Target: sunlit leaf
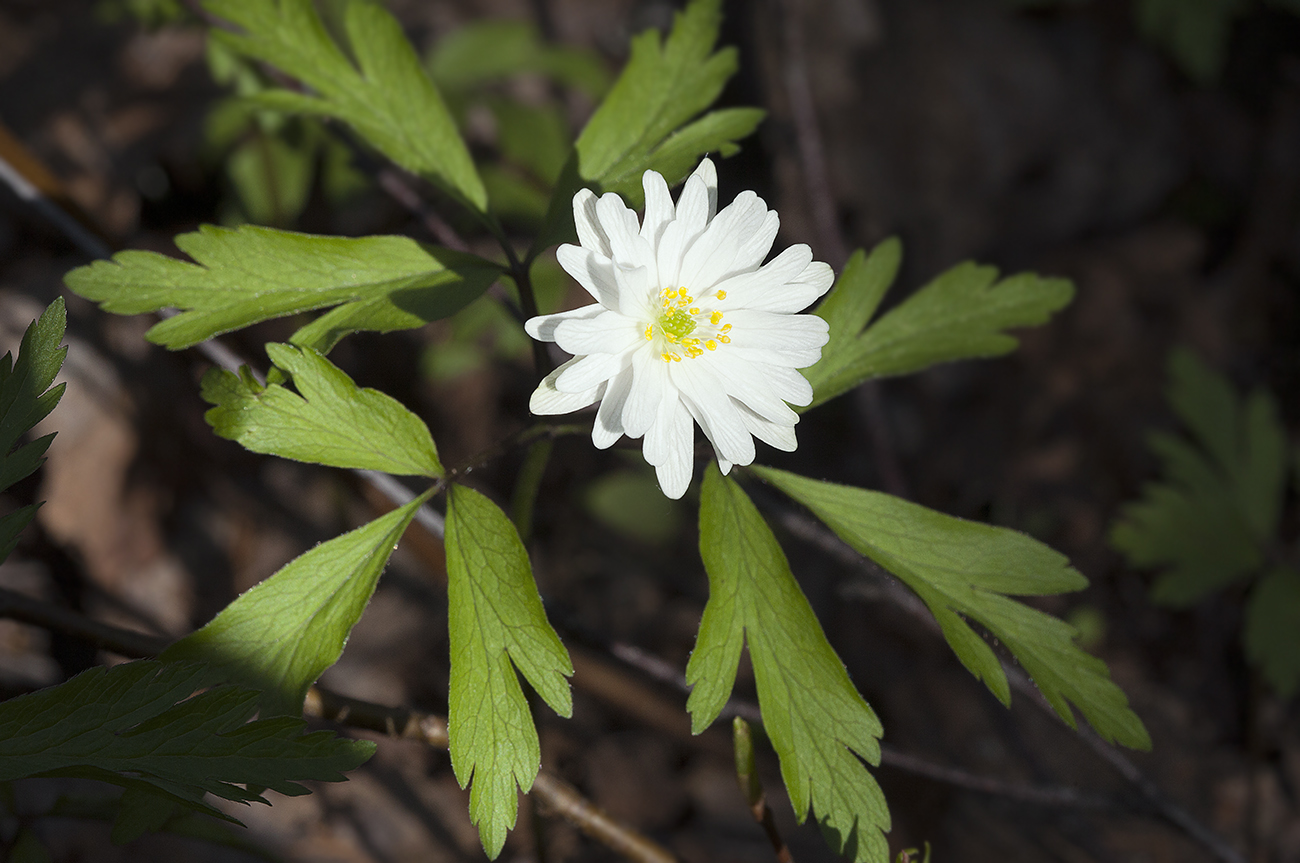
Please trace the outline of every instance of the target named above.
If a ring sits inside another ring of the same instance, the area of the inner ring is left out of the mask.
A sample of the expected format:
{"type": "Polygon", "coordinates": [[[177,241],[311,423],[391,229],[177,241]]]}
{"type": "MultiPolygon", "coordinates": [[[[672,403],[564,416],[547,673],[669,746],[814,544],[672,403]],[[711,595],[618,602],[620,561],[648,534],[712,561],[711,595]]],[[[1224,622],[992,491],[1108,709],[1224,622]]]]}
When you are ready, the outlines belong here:
{"type": "Polygon", "coordinates": [[[192,263],[152,252],[127,251],[69,272],[64,280],[75,293],[100,303],[104,310],[120,314],[136,314],[174,308],[182,312],[155,325],[145,334],[148,339],[171,349],[185,348],[224,332],[264,320],[344,304],[298,333],[294,341],[326,352],[344,334],[362,329],[384,331],[413,327],[454,313],[484,292],[501,271],[498,266],[475,256],[420,244],[404,236],[349,238],[310,235],[252,226],[230,229],[204,225],[196,232],[176,236],[176,246],[196,262],[192,263]]]}
{"type": "Polygon", "coordinates": [[[516,666],[541,697],[559,714],[569,716],[573,706],[566,676],[574,672],[569,656],[546,617],[525,550],[510,519],[484,495],[455,484],[449,489],[446,534],[451,672],[448,725],[452,766],[462,788],[471,784],[470,813],[489,857],[496,858],[517,818],[517,790],[529,791],[540,767],[540,751],[536,730],[515,671],[516,666]]]}
{"type": "Polygon", "coordinates": [[[207,663],[227,680],[262,691],[261,716],[300,715],[307,688],[338,658],[353,626],[360,617],[395,546],[419,508],[427,498],[427,494],[363,526],[312,548],[236,599],[204,627],[173,644],[161,657],[168,660],[187,660],[207,663]]]}
{"type": "Polygon", "coordinates": [[[238,442],[251,451],[278,455],[289,459],[338,467],[377,470],[397,475],[441,476],[443,470],[426,424],[398,401],[377,390],[359,387],[344,373],[314,349],[268,343],[267,352],[276,367],[291,376],[296,393],[283,384],[261,385],[246,372],[239,375],[216,367],[203,376],[202,398],[214,405],[204,416],[219,436],[238,442]]]}
{"type": "Polygon", "coordinates": [[[1102,737],[1136,749],[1150,749],[1150,737],[1120,688],[1111,681],[1106,664],[1078,647],[1073,626],[1009,597],[1049,595],[1083,589],[1088,581],[1070,566],[1066,557],[1028,536],[1015,531],[955,518],[886,494],[814,480],[766,467],[753,467],[753,472],[807,507],[851,547],[897,576],[926,603],[960,661],[1004,703],[1010,704],[1009,684],[994,651],[966,622],[974,619],[1007,647],[1063,720],[1074,727],[1073,703],[1102,737]]]}
{"type": "Polygon", "coordinates": [[[700,548],[709,579],[710,593],[686,675],[693,688],[687,707],[697,734],[716,718],[732,692],[742,646],[748,644],[765,729],[780,759],[781,771],[796,815],[802,822],[811,807],[829,843],[846,856],[862,863],[886,863],[889,849],[882,834],[889,830],[890,816],[881,790],[859,758],[878,765],[882,725],[852,683],[791,572],[786,557],[772,533],[744,492],[712,464],[705,472],[700,511],[700,548]]]}

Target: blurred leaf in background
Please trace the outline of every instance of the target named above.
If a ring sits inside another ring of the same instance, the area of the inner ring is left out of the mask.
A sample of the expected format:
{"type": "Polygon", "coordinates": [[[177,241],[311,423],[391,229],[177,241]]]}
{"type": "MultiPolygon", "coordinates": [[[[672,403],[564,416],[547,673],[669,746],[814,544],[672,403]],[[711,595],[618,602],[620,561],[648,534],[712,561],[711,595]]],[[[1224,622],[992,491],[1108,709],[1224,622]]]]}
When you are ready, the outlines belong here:
{"type": "Polygon", "coordinates": [[[1170,354],[1167,400],[1188,434],[1151,433],[1148,444],[1162,463],[1163,480],[1145,485],[1142,498],[1125,505],[1110,532],[1110,542],[1135,567],[1161,569],[1150,595],[1155,602],[1174,607],[1189,607],[1238,582],[1252,580],[1242,635],[1248,656],[1278,693],[1287,696],[1300,689],[1300,579],[1278,538],[1285,489],[1293,466],[1274,397],[1262,389],[1242,397],[1224,375],[1213,370],[1187,350],[1177,350],[1170,354]]]}

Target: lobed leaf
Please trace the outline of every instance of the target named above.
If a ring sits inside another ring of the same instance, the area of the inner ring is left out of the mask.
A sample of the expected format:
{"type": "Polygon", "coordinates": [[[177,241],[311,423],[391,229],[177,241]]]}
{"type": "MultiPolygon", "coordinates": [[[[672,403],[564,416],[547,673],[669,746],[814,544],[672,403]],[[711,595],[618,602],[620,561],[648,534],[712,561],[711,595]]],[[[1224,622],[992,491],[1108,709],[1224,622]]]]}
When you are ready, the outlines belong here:
{"type": "Polygon", "coordinates": [[[261,716],[300,716],[306,690],[339,657],[348,635],[366,607],[388,558],[415,514],[429,496],[428,491],[411,502],[359,528],[316,546],[237,598],[205,626],[172,645],[161,655],[164,660],[188,660],[206,663],[224,679],[261,691],[261,716]]]}
{"type": "Polygon", "coordinates": [[[733,480],[723,478],[714,464],[705,473],[700,510],[700,547],[711,591],[686,675],[693,689],[687,704],[696,734],[716,719],[732,690],[742,648],[747,640],[765,729],[779,756],[782,774],[797,818],[803,822],[811,806],[826,838],[836,850],[857,861],[888,861],[888,846],[883,836],[891,820],[881,789],[859,759],[879,764],[881,723],[853,685],[792,574],[784,552],[750,500],[733,480]]]}
{"type": "Polygon", "coordinates": [[[243,29],[241,34],[213,28],[211,37],[232,50],[275,66],[310,88],[310,94],[284,90],[267,91],[252,98],[261,106],[336,118],[351,125],[365,140],[401,167],[427,178],[479,213],[487,211],[487,197],[468,150],[444,102],[396,19],[380,4],[366,0],[344,0],[341,15],[344,44],[337,43],[317,14],[312,0],[205,0],[205,9],[243,29]]]}
{"type": "Polygon", "coordinates": [[[766,467],[753,467],[753,472],[808,508],[850,546],[896,575],[926,603],[960,661],[1006,705],[1010,702],[1009,686],[996,654],[965,620],[976,620],[1011,651],[1062,719],[1073,728],[1076,723],[1069,704],[1077,706],[1100,736],[1133,748],[1150,749],[1150,737],[1120,688],[1111,681],[1105,663],[1085,652],[1075,642],[1076,631],[1063,621],[1011,599],[1008,595],[1047,595],[1080,590],[1088,584],[1063,555],[1019,532],[951,517],[886,494],[822,482],[766,467]]]}
{"type": "Polygon", "coordinates": [[[448,728],[453,769],[462,789],[472,782],[469,813],[489,857],[496,858],[517,818],[517,790],[529,791],[540,767],[540,751],[536,729],[515,671],[516,666],[543,699],[562,716],[572,715],[571,695],[565,676],[574,673],[569,655],[545,615],[526,552],[511,521],[493,502],[467,487],[453,485],[449,488],[446,528],[451,675],[448,728]]]}
{"type": "Polygon", "coordinates": [[[377,470],[396,475],[419,475],[437,478],[444,472],[426,423],[395,399],[377,390],[357,387],[351,379],[315,349],[268,343],[267,352],[276,367],[291,376],[297,393],[280,384],[261,385],[245,370],[240,375],[218,368],[210,369],[203,378],[201,396],[214,406],[204,417],[220,437],[236,441],[253,452],[279,455],[288,459],[345,468],[377,470]]]}
{"type": "Polygon", "coordinates": [[[815,311],[831,325],[831,341],[823,351],[822,360],[803,372],[814,387],[813,406],[828,400],[869,379],[908,374],[937,364],[975,357],[990,357],[1007,353],[1018,347],[1018,341],[1004,330],[1042,324],[1071,301],[1075,290],[1068,280],[1048,279],[1027,272],[999,280],[997,268],[962,263],[937,277],[862,331],[897,273],[902,250],[896,240],[886,240],[864,259],[860,251],[852,257],[830,294],[815,311]]]}
{"type": "Polygon", "coordinates": [[[327,351],[346,333],[363,329],[383,331],[413,327],[452,314],[483,293],[501,272],[498,266],[475,256],[422,245],[407,237],[385,236],[350,238],[319,236],[246,225],[234,230],[204,224],[197,232],[176,236],[176,246],[197,263],[191,263],[151,252],[127,251],[72,271],[64,278],[71,291],[99,303],[104,310],[120,314],[136,314],[174,308],[182,312],[151,327],[145,337],[172,350],[188,347],[222,333],[268,319],[345,304],[297,333],[293,341],[327,351]]]}
{"type": "Polygon", "coordinates": [[[1226,380],[1185,350],[1170,355],[1167,399],[1191,432],[1194,443],[1169,434],[1152,434],[1148,444],[1162,462],[1164,481],[1145,486],[1142,499],[1125,505],[1110,534],[1110,541],[1134,566],[1163,568],[1151,592],[1156,603],[1187,606],[1261,569],[1278,527],[1287,474],[1286,439],[1272,397],[1261,391],[1240,399],[1226,380]]]}
{"type": "MultiPolygon", "coordinates": [[[[44,462],[44,455],[54,438],[53,432],[18,446],[19,439],[50,414],[63,395],[65,384],[52,385],[67,354],[67,348],[60,346],[66,326],[66,313],[63,298],[56,298],[26,330],[21,340],[16,360],[10,352],[0,359],[0,490],[4,490],[34,472],[44,462]]],[[[0,518],[0,561],[13,551],[20,533],[35,516],[39,504],[22,507],[0,518]]]]}
{"type": "Polygon", "coordinates": [[[108,668],[95,667],[62,684],[0,702],[0,782],[38,775],[97,779],[126,787],[125,820],[115,839],[161,826],[140,803],[153,803],[169,815],[173,804],[236,821],[203,801],[205,792],[231,801],[267,803],[261,788],[292,796],[308,793],[299,781],[340,781],[373,754],[374,743],[341,739],[331,732],[304,733],[304,722],[288,718],[264,718],[250,722],[257,709],[258,693],[238,686],[214,685],[214,676],[205,666],[186,662],[137,661],[108,668]]]}
{"type": "Polygon", "coordinates": [[[551,243],[572,241],[574,234],[571,199],[580,187],[622,194],[635,210],[645,204],[641,176],[647,168],[661,172],[671,187],[686,177],[705,153],[717,150],[728,156],[739,148],[735,142],[751,134],[765,114],[759,109],[730,109],[709,113],[690,123],[715,102],[739,64],[734,47],[714,51],[722,18],[722,0],[691,0],[683,11],[676,13],[672,30],[665,40],[658,31],[648,30],[632,39],[630,58],[616,81],[577,139],[574,153],[557,183],[543,231],[534,242],[532,256],[551,243]]]}

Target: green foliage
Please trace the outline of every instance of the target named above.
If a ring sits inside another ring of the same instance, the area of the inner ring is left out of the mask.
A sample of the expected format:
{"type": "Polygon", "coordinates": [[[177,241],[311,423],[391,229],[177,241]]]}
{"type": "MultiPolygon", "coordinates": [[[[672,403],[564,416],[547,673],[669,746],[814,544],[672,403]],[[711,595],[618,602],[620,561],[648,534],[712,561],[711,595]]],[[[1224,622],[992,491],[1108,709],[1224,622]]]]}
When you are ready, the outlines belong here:
{"type": "Polygon", "coordinates": [[[595,98],[602,96],[609,85],[609,76],[599,57],[589,50],[545,44],[535,26],[528,21],[487,19],[465,25],[450,33],[429,54],[428,67],[436,84],[447,94],[460,93],[525,73],[541,74],[561,84],[576,88],[595,98]]]}
{"type": "Polygon", "coordinates": [[[258,693],[238,686],[215,685],[212,673],[203,666],[190,663],[143,661],[90,669],[63,684],[0,702],[0,782],[38,775],[102,780],[126,788],[113,839],[128,840],[146,829],[156,829],[170,817],[176,805],[235,821],[202,799],[205,792],[231,801],[267,803],[262,788],[293,796],[308,793],[301,780],[342,781],[344,772],[356,768],[373,754],[374,743],[341,739],[329,731],[304,734],[301,719],[265,718],[250,722],[258,706],[258,693]]]}
{"type": "Polygon", "coordinates": [[[164,660],[186,660],[207,663],[226,680],[261,691],[261,716],[300,715],[307,688],[340,656],[350,630],[360,617],[397,542],[430,492],[425,493],[411,502],[363,526],[311,549],[235,600],[204,627],[173,644],[161,655],[164,660]]]}
{"type": "MultiPolygon", "coordinates": [[[[16,361],[10,352],[0,358],[0,491],[33,473],[44,462],[44,455],[56,435],[51,433],[18,446],[19,439],[51,412],[64,394],[65,384],[52,385],[66,356],[67,347],[60,347],[66,324],[66,313],[63,298],[57,298],[24,332],[16,361]]],[[[0,560],[6,558],[16,545],[20,533],[35,516],[39,503],[19,508],[0,518],[0,560]]]]}
{"type": "Polygon", "coordinates": [[[206,0],[205,7],[212,13],[241,27],[243,34],[214,28],[210,33],[234,51],[273,65],[314,90],[313,95],[282,89],[265,92],[253,97],[260,106],[329,117],[348,123],[373,146],[401,167],[426,177],[478,213],[487,210],[487,196],[468,151],[445,104],[396,20],[378,3],[367,0],[343,0],[340,18],[346,44],[337,43],[318,15],[311,0],[206,0]]]}
{"type": "Polygon", "coordinates": [[[1261,391],[1241,400],[1224,377],[1213,372],[1189,352],[1179,350],[1170,355],[1169,368],[1171,380],[1166,396],[1191,433],[1192,441],[1166,433],[1151,434],[1148,444],[1161,460],[1166,481],[1145,486],[1142,500],[1126,504],[1110,534],[1111,543],[1135,566],[1163,568],[1151,595],[1156,602],[1183,607],[1197,602],[1217,590],[1255,572],[1265,561],[1267,546],[1276,533],[1286,476],[1285,438],[1272,397],[1261,391]]]}
{"type": "Polygon", "coordinates": [[[721,0],[693,0],[683,12],[677,13],[671,33],[665,41],[652,29],[632,39],[630,61],[577,140],[578,173],[584,181],[599,184],[601,190],[620,192],[636,209],[643,205],[641,175],[647,168],[660,172],[671,186],[686,176],[703,153],[716,149],[728,154],[738,149],[734,142],[750,134],[764,115],[759,109],[729,109],[711,113],[689,125],[683,125],[712,105],[737,67],[737,53],[733,47],[713,52],[722,18],[721,0]]]}
{"type": "Polygon", "coordinates": [[[686,675],[693,688],[687,707],[697,734],[717,717],[731,693],[742,648],[748,642],[765,729],[779,757],[782,773],[796,816],[803,821],[812,805],[828,843],[854,861],[887,861],[888,848],[882,833],[889,829],[890,818],[883,794],[858,757],[878,765],[881,723],[854,687],[791,572],[784,552],[750,500],[734,481],[724,478],[713,464],[705,472],[700,511],[700,547],[711,591],[686,675]]]}
{"type": "Polygon", "coordinates": [[[1164,48],[1188,77],[1201,84],[1211,83],[1220,77],[1225,60],[1233,23],[1248,9],[1248,0],[1136,0],[1134,11],[1138,26],[1144,35],[1164,48]]]}
{"type": "Polygon", "coordinates": [[[339,305],[295,334],[293,341],[326,352],[345,334],[359,330],[387,331],[412,327],[452,314],[483,293],[500,272],[500,268],[475,256],[422,245],[406,237],[384,236],[357,238],[325,237],[250,226],[232,230],[204,224],[197,232],[176,236],[176,246],[198,263],[191,263],[151,252],[128,251],[71,271],[64,280],[75,293],[100,303],[104,310],[121,314],[136,314],[174,307],[182,312],[151,327],[145,337],[170,349],[184,348],[227,331],[272,318],[339,305]]]}
{"type": "Polygon", "coordinates": [[[543,230],[533,244],[534,253],[554,243],[572,240],[574,233],[571,198],[581,186],[621,193],[634,209],[644,205],[641,177],[646,169],[658,170],[672,186],[687,176],[703,154],[719,150],[725,157],[739,150],[737,141],[753,133],[765,112],[751,108],[722,109],[694,119],[714,103],[737,67],[737,53],[733,47],[714,52],[722,16],[720,0],[693,0],[677,15],[667,40],[652,29],[633,38],[629,62],[579,136],[573,154],[558,182],[543,230]]]}
{"type": "Polygon", "coordinates": [[[878,245],[868,258],[860,249],[849,261],[832,291],[815,312],[830,324],[830,340],[817,364],[802,371],[814,387],[814,406],[846,391],[868,379],[908,374],[936,364],[969,358],[998,356],[1013,351],[1019,342],[1004,330],[1043,324],[1073,298],[1073,286],[1065,279],[1046,279],[1027,272],[999,280],[996,268],[966,262],[946,271],[867,327],[883,296],[896,275],[901,257],[901,246],[895,238],[878,245]]]}
{"type": "Polygon", "coordinates": [[[1191,439],[1166,433],[1150,434],[1149,445],[1162,463],[1163,481],[1145,485],[1142,499],[1125,504],[1110,534],[1110,543],[1136,567],[1162,569],[1151,591],[1154,602],[1179,607],[1194,605],[1227,586],[1249,578],[1258,578],[1251,591],[1243,634],[1249,658],[1259,665],[1275,690],[1288,696],[1300,685],[1300,642],[1294,622],[1300,619],[1300,595],[1292,569],[1269,565],[1275,548],[1290,465],[1285,434],[1274,399],[1263,389],[1241,398],[1227,379],[1184,349],[1170,353],[1167,400],[1189,431],[1191,439]]]}
{"type": "Polygon", "coordinates": [[[756,467],[751,470],[811,510],[846,543],[898,577],[926,603],[960,661],[1006,705],[1010,702],[1009,684],[996,654],[966,621],[973,618],[1009,649],[1063,720],[1074,727],[1075,720],[1069,704],[1077,706],[1101,737],[1133,748],[1150,749],[1150,738],[1121,690],[1110,679],[1105,663],[1077,647],[1074,628],[1054,617],[1011,599],[1009,595],[1034,596],[1081,590],[1088,583],[1058,552],[1017,531],[958,519],[882,493],[817,481],[766,467],[756,467]]]}
{"type": "Polygon", "coordinates": [[[360,387],[316,350],[271,343],[266,349],[275,367],[290,375],[298,394],[281,384],[260,385],[245,368],[240,375],[218,368],[209,369],[202,382],[202,397],[215,406],[204,416],[219,436],[236,441],[253,452],[274,454],[294,460],[345,468],[380,470],[395,475],[420,475],[437,478],[444,472],[426,424],[395,399],[377,390],[360,387]]]}
{"type": "Polygon", "coordinates": [[[1300,574],[1286,566],[1277,566],[1258,579],[1247,602],[1243,633],[1247,657],[1259,667],[1264,677],[1282,697],[1289,698],[1300,689],[1300,574]]]}
{"type": "Polygon", "coordinates": [[[470,819],[478,826],[484,849],[492,859],[498,855],[517,815],[517,790],[529,791],[540,767],[540,751],[536,730],[512,662],[556,713],[571,716],[573,702],[565,676],[574,673],[569,656],[546,617],[525,550],[512,523],[498,507],[480,493],[455,484],[449,489],[445,544],[447,562],[451,673],[448,723],[452,766],[462,789],[473,780],[470,801],[470,819]]]}

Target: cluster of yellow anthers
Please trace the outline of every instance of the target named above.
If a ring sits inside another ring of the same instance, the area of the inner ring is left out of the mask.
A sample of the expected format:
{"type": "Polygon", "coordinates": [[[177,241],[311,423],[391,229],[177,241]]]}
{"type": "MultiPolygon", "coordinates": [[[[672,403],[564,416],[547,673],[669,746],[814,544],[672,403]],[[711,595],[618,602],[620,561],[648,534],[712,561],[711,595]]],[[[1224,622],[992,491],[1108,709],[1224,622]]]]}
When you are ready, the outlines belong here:
{"type": "MultiPolygon", "coordinates": [[[[653,341],[655,323],[659,325],[667,342],[682,347],[688,359],[700,356],[705,352],[716,350],[720,343],[725,344],[730,342],[731,324],[719,326],[724,316],[723,312],[716,310],[706,313],[694,305],[695,299],[687,293],[687,287],[662,289],[660,298],[663,311],[657,319],[645,327],[645,340],[653,341]],[[690,336],[703,321],[696,317],[707,314],[708,325],[715,330],[710,336],[690,336]]],[[[682,360],[680,353],[670,350],[662,353],[661,357],[665,363],[682,360]]],[[[725,299],[726,291],[717,291],[714,296],[719,300],[725,299]]]]}

